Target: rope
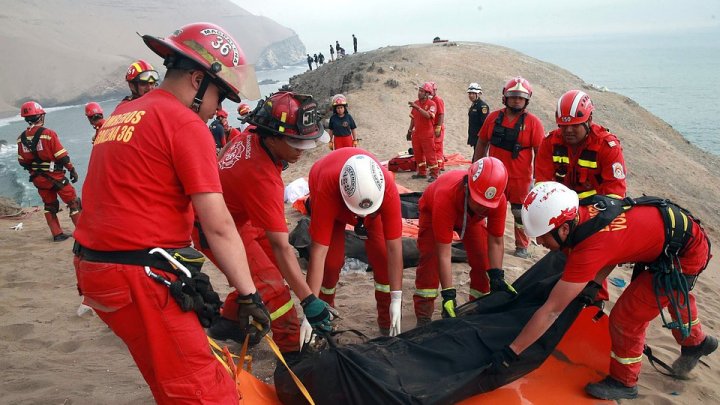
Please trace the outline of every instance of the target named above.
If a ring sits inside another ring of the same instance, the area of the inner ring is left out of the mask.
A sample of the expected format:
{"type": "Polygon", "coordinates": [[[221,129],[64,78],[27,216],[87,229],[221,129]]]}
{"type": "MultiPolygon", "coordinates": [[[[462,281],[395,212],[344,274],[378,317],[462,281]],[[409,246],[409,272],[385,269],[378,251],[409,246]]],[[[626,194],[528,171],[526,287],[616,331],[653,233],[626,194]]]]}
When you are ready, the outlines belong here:
{"type": "Polygon", "coordinates": [[[653,284],[656,300],[664,327],[671,329],[679,329],[683,338],[687,338],[690,334],[692,316],[689,301],[689,287],[686,279],[682,273],[682,268],[678,256],[674,254],[670,259],[670,265],[663,263],[660,269],[657,269],[653,275],[653,284]],[[666,318],[660,301],[662,297],[668,298],[668,309],[676,320],[668,322],[666,318]],[[681,311],[687,307],[687,315],[688,323],[682,322],[681,311]]]}

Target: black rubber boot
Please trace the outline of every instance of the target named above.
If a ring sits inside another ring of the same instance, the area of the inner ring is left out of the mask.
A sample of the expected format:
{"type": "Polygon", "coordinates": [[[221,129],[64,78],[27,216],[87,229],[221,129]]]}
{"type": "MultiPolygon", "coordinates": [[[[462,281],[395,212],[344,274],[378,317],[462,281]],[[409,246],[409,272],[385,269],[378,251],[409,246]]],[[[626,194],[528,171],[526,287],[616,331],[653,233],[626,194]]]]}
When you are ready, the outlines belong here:
{"type": "Polygon", "coordinates": [[[638,392],[636,385],[631,387],[626,386],[619,381],[609,376],[599,382],[589,384],[585,387],[585,391],[590,395],[596,398],[608,400],[629,399],[637,398],[638,392]]]}
{"type": "Polygon", "coordinates": [[[708,335],[700,345],[692,346],[683,346],[681,349],[681,355],[672,365],[674,376],[680,378],[685,379],[688,375],[697,365],[701,357],[709,355],[718,348],[718,341],[715,337],[708,335]]]}

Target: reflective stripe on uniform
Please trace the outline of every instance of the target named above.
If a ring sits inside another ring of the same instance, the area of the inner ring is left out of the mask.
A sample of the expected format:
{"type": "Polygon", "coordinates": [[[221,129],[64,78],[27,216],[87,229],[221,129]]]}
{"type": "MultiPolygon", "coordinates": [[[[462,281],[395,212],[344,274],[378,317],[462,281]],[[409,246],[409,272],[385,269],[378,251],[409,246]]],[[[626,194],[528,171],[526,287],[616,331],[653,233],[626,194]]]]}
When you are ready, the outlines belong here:
{"type": "Polygon", "coordinates": [[[569,164],[569,157],[567,156],[560,156],[554,155],[553,158],[553,162],[556,163],[560,163],[569,164]]]}
{"type": "Polygon", "coordinates": [[[334,287],[330,288],[326,288],[321,286],[320,292],[323,294],[327,295],[331,295],[335,294],[336,288],[334,287]]]}
{"type": "Polygon", "coordinates": [[[413,295],[419,296],[425,298],[435,298],[439,295],[437,289],[416,289],[415,294],[413,295]]]}
{"type": "Polygon", "coordinates": [[[294,306],[292,299],[285,304],[270,314],[271,321],[273,321],[279,318],[291,310],[294,306]]]}
{"type": "Polygon", "coordinates": [[[426,164],[426,162],[425,161],[417,163],[418,168],[420,166],[425,166],[426,164]]]}
{"type": "Polygon", "coordinates": [[[375,290],[379,292],[388,293],[390,293],[390,288],[389,284],[381,284],[377,282],[375,282],[375,290]]]}
{"type": "Polygon", "coordinates": [[[54,157],[56,157],[56,158],[61,155],[68,152],[64,148],[60,150],[55,153],[54,152],[54,157]]]}
{"type": "Polygon", "coordinates": [[[469,291],[469,295],[477,299],[481,298],[489,294],[489,291],[488,293],[484,293],[482,292],[471,288],[469,291]]]}
{"type": "Polygon", "coordinates": [[[582,200],[584,198],[597,194],[596,190],[592,189],[594,190],[590,190],[580,193],[578,193],[578,198],[582,200]]]}
{"type": "Polygon", "coordinates": [[[621,364],[626,365],[637,363],[642,361],[642,353],[639,357],[623,358],[618,356],[613,352],[611,352],[610,357],[615,360],[621,364]]]}
{"type": "Polygon", "coordinates": [[[578,162],[578,166],[588,168],[595,169],[598,167],[596,161],[587,160],[583,159],[579,159],[578,162]]]}

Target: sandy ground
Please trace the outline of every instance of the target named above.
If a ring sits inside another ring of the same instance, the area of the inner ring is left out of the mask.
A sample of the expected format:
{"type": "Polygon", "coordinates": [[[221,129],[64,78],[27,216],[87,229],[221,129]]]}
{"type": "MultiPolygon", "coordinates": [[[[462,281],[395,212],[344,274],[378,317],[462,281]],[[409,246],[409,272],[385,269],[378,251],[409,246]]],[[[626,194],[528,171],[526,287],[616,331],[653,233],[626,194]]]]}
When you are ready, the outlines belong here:
{"type": "MultiPolygon", "coordinates": [[[[0,353],[0,390],[3,394],[0,404],[131,404],[152,402],[151,394],[121,341],[93,314],[76,315],[80,299],[76,291],[71,252],[72,240],[52,244],[41,210],[26,208],[23,216],[0,219],[0,353]],[[22,221],[23,230],[9,229],[22,221]]],[[[408,123],[406,102],[415,98],[414,82],[436,80],[448,107],[446,153],[460,152],[469,158],[471,150],[465,145],[467,100],[464,87],[471,81],[481,82],[492,109],[500,107],[498,92],[505,80],[520,73],[536,86],[530,110],[539,116],[548,129],[552,129],[553,102],[565,89],[588,86],[570,73],[502,48],[471,44],[455,46],[414,46],[382,49],[349,57],[294,79],[296,89],[312,93],[325,103],[330,95],[342,91],[349,95],[350,111],[358,123],[362,145],[377,154],[382,161],[409,146],[403,137],[408,123]],[[389,78],[398,81],[397,88],[384,85],[389,78]]],[[[611,127],[623,143],[630,173],[629,182],[631,194],[649,193],[670,196],[693,211],[706,222],[716,246],[718,238],[718,160],[687,144],[674,130],[624,96],[587,89],[598,107],[597,121],[611,127]]],[[[716,354],[706,360],[710,368],[700,365],[688,381],[675,381],[656,372],[646,361],[639,383],[640,397],[628,403],[665,404],[720,403],[720,357],[716,354]]],[[[358,329],[371,337],[377,336],[371,273],[342,275],[336,300],[341,316],[338,327],[358,329]]],[[[715,258],[696,286],[701,322],[708,333],[718,336],[720,305],[719,261],[715,258]]],[[[672,337],[656,319],[648,330],[648,341],[659,357],[672,362],[679,350],[672,337]]],[[[254,374],[270,383],[275,362],[266,345],[252,349],[254,374]]],[[[404,276],[404,331],[415,325],[412,307],[414,269],[406,269],[404,276]]],[[[532,260],[522,260],[507,254],[503,265],[512,281],[545,252],[534,245],[532,260]]],[[[328,151],[325,147],[314,150],[283,174],[287,182],[306,174],[314,161],[328,151]]],[[[454,264],[455,279],[464,302],[469,280],[467,264],[454,264]]],[[[396,175],[399,184],[420,191],[428,184],[405,173],[396,175]]],[[[207,269],[221,295],[229,291],[222,274],[210,264],[207,269]]],[[[512,228],[509,220],[506,227],[506,253],[512,251],[512,228]]],[[[611,276],[629,280],[630,269],[618,268],[611,276]]],[[[288,221],[293,227],[299,215],[287,207],[288,221]]],[[[66,229],[73,229],[65,210],[59,214],[66,229]]],[[[611,303],[623,290],[611,286],[611,303]]]]}

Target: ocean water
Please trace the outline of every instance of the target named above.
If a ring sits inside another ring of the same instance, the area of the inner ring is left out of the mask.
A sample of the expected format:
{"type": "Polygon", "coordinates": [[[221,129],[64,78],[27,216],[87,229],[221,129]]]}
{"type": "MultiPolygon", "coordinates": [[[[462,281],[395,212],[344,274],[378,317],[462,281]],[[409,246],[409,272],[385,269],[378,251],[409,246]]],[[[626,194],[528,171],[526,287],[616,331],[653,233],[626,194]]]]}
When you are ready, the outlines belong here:
{"type": "Polygon", "coordinates": [[[577,75],[587,82],[630,97],[642,106],[671,125],[694,145],[720,156],[720,100],[717,79],[720,69],[720,28],[679,34],[671,32],[664,34],[624,35],[546,40],[513,40],[501,44],[541,60],[555,64],[577,75]]]}
{"type": "MultiPolygon", "coordinates": [[[[720,156],[720,108],[716,75],[720,70],[720,29],[681,34],[627,35],[584,38],[579,37],[549,40],[532,39],[507,41],[498,44],[510,47],[536,58],[558,65],[577,75],[587,82],[630,97],[654,114],[667,122],[697,146],[720,156]]],[[[10,198],[25,206],[42,204],[35,189],[28,181],[27,173],[21,169],[16,160],[16,138],[26,127],[24,122],[17,116],[0,120],[0,195],[10,198]]],[[[58,133],[80,175],[80,180],[76,186],[80,192],[91,149],[90,140],[94,132],[84,116],[84,104],[47,109],[46,125],[58,133]]],[[[302,73],[307,69],[301,65],[275,70],[258,72],[258,81],[273,80],[278,82],[259,86],[264,96],[276,90],[292,76],[302,73]]],[[[117,104],[118,99],[99,102],[108,115],[117,104]]],[[[236,122],[236,104],[227,102],[225,108],[229,112],[231,122],[236,122]]]]}

